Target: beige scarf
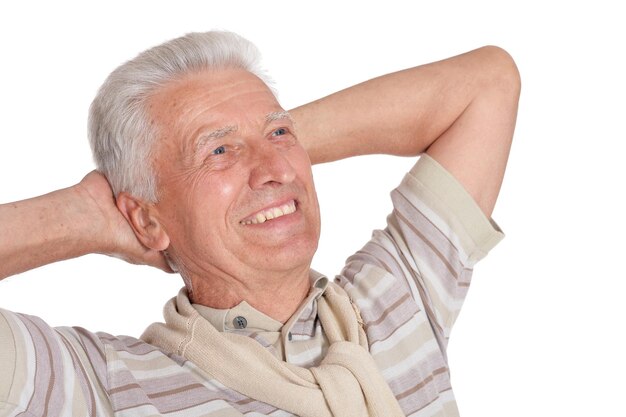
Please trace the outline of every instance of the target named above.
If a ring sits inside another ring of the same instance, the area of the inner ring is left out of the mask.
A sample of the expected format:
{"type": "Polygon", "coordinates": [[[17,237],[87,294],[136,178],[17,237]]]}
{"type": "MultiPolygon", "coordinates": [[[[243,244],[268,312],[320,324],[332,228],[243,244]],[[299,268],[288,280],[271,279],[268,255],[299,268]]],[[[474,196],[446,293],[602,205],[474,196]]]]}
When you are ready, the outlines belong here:
{"type": "Polygon", "coordinates": [[[299,367],[279,360],[253,339],[246,336],[219,332],[192,307],[184,289],[173,299],[168,302],[164,309],[165,324],[155,323],[148,327],[142,336],[143,340],[168,352],[175,353],[193,362],[210,376],[226,386],[246,396],[303,417],[404,416],[403,412],[368,351],[366,335],[358,321],[354,307],[344,290],[331,282],[324,294],[318,301],[318,312],[322,326],[330,343],[327,354],[319,366],[308,368],[299,367]]]}

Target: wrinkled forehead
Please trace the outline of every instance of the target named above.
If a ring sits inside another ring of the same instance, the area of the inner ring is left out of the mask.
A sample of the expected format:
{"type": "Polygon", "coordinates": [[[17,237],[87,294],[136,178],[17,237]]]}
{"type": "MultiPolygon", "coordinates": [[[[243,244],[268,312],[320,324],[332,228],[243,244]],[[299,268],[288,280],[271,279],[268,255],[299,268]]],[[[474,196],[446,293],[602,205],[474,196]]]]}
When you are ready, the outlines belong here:
{"type": "Polygon", "coordinates": [[[162,160],[185,162],[189,158],[193,158],[201,144],[213,138],[232,137],[240,134],[257,133],[278,119],[292,125],[291,117],[278,103],[273,93],[261,79],[247,71],[239,69],[205,71],[193,73],[172,81],[159,88],[149,99],[147,103],[148,116],[157,137],[153,155],[162,160]]]}
{"type": "Polygon", "coordinates": [[[188,73],[175,78],[163,85],[156,88],[148,98],[148,106],[154,113],[162,110],[181,111],[199,104],[213,106],[235,100],[239,97],[247,94],[261,96],[268,100],[276,102],[276,98],[270,88],[257,76],[243,69],[223,69],[219,70],[206,70],[188,73]]]}
{"type": "Polygon", "coordinates": [[[152,123],[160,130],[189,130],[195,124],[215,124],[218,128],[220,124],[237,125],[251,120],[261,122],[267,118],[270,113],[279,113],[283,111],[269,87],[256,76],[247,71],[240,69],[225,69],[201,71],[187,74],[171,81],[157,89],[147,100],[147,113],[152,123]]]}

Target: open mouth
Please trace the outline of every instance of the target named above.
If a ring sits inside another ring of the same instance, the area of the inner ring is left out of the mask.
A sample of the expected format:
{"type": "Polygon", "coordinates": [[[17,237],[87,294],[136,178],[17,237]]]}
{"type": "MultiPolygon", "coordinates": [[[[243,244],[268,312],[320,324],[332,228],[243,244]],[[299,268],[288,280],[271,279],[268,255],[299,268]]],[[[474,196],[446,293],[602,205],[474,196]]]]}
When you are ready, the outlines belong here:
{"type": "Polygon", "coordinates": [[[239,223],[243,225],[257,224],[261,224],[269,220],[275,219],[283,216],[289,214],[296,212],[296,202],[292,200],[279,206],[274,207],[262,210],[245,219],[239,223]]]}

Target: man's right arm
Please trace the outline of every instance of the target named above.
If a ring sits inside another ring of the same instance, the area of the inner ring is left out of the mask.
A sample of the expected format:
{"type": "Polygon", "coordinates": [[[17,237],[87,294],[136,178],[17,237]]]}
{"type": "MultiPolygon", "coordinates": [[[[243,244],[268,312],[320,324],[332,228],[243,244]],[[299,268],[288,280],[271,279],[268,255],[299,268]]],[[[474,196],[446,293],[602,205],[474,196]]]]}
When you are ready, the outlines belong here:
{"type": "Polygon", "coordinates": [[[501,48],[487,46],[448,59],[419,66],[372,79],[291,110],[299,139],[307,151],[313,163],[329,162],[349,157],[368,154],[385,154],[403,156],[416,156],[426,152],[460,182],[487,216],[491,216],[501,185],[514,131],[521,84],[517,68],[512,58],[501,48]]]}
{"type": "Polygon", "coordinates": [[[115,205],[115,200],[109,185],[104,176],[94,171],[86,176],[81,182],[73,186],[31,199],[0,205],[0,279],[47,264],[84,255],[90,253],[100,253],[118,257],[130,262],[155,266],[166,271],[170,271],[162,254],[144,247],[137,241],[132,230],[115,205]]]}

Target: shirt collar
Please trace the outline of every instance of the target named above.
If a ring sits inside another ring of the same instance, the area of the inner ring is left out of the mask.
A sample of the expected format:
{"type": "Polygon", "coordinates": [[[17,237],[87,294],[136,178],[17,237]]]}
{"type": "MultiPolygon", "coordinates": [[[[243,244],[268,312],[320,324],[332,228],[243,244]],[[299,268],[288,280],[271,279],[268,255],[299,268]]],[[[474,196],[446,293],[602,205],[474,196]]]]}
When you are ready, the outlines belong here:
{"type": "Polygon", "coordinates": [[[229,309],[218,309],[198,304],[193,304],[193,306],[198,312],[204,318],[219,331],[224,331],[229,332],[244,329],[248,331],[277,332],[282,330],[288,332],[305,310],[324,293],[328,285],[328,278],[316,271],[310,270],[309,276],[311,287],[309,294],[304,300],[289,320],[284,324],[274,319],[259,311],[244,301],[229,309]]]}

